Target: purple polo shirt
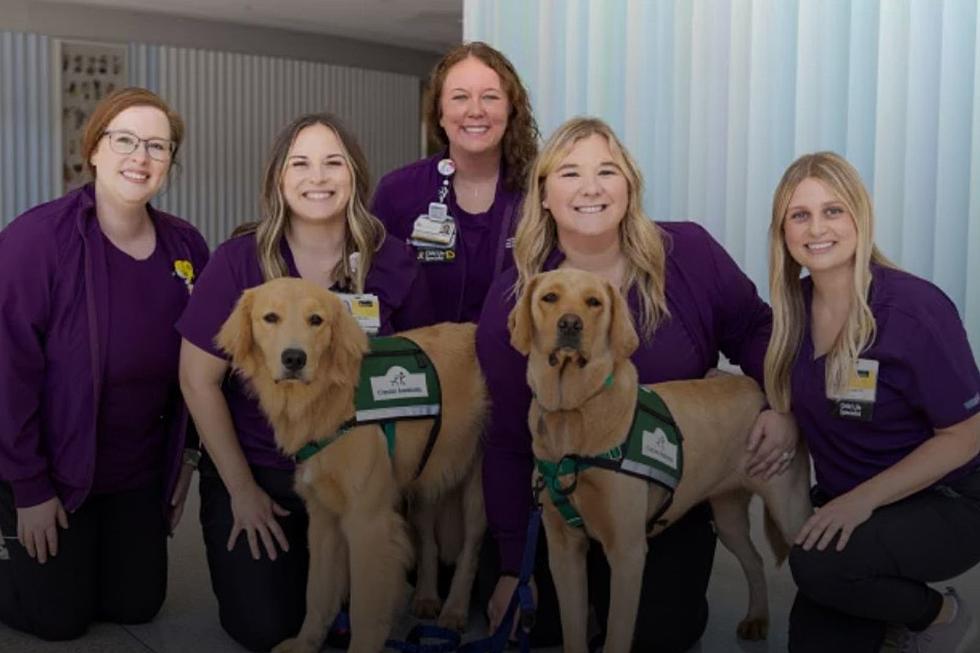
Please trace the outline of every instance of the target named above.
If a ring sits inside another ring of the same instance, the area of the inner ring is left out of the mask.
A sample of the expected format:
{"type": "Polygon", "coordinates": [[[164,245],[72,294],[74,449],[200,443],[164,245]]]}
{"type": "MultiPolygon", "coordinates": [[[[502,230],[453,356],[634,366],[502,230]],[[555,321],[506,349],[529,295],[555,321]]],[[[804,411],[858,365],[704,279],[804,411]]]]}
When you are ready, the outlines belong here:
{"type": "MultiPolygon", "coordinates": [[[[0,233],[0,377],[0,478],[10,483],[17,507],[29,507],[58,496],[69,512],[80,507],[95,483],[98,423],[109,381],[105,374],[117,343],[110,343],[110,320],[129,312],[145,310],[150,298],[175,292],[187,298],[184,281],[171,272],[153,281],[139,302],[113,314],[110,309],[112,288],[105,240],[96,218],[94,185],[89,184],[58,199],[36,207],[21,215],[0,233]]],[[[157,246],[172,272],[174,261],[187,260],[197,272],[203,269],[208,257],[208,246],[198,231],[185,221],[147,207],[157,235],[157,246]]],[[[180,467],[187,416],[184,404],[174,396],[162,416],[166,429],[163,461],[155,461],[162,468],[165,487],[163,501],[168,501],[180,467]]],[[[149,352],[140,344],[144,334],[120,331],[111,336],[137,341],[133,351],[149,352]]],[[[165,348],[179,342],[179,335],[171,329],[168,342],[160,345],[165,348]]],[[[152,407],[133,407],[134,411],[159,408],[155,397],[152,407]]]]}
{"type": "Polygon", "coordinates": [[[93,494],[139,489],[157,481],[163,469],[166,430],[163,418],[179,389],[177,378],[180,340],[174,325],[187,303],[188,291],[182,284],[172,283],[173,263],[167,260],[162,248],[156,247],[146,260],[136,260],[104,238],[109,282],[108,346],[104,384],[97,425],[96,470],[92,490],[93,494]]]}
{"type": "MultiPolygon", "coordinates": [[[[957,424],[980,412],[980,375],[954,304],[934,284],[903,271],[873,265],[869,304],[877,325],[876,341],[860,357],[879,362],[877,390],[870,422],[835,416],[832,402],[826,397],[825,356],[814,359],[810,314],[813,285],[809,276],[802,281],[806,313],[804,338],[791,374],[792,410],[809,447],[819,487],[834,498],[897,463],[934,434],[934,430],[957,424]]],[[[979,456],[936,483],[953,482],[980,467],[979,456]]]]}
{"type": "MultiPolygon", "coordinates": [[[[493,203],[487,212],[479,214],[467,213],[458,206],[452,184],[446,202],[449,214],[454,218],[457,226],[456,258],[451,262],[420,262],[433,298],[433,322],[451,321],[456,322],[477,321],[493,277],[513,265],[511,242],[520,213],[521,192],[508,189],[504,186],[505,170],[501,169],[493,203]]],[[[373,199],[372,212],[383,222],[390,233],[403,240],[410,239],[416,217],[427,212],[429,203],[437,201],[443,177],[437,170],[437,162],[449,155],[444,152],[408,165],[385,175],[379,183],[373,199]]]]}
{"type": "MultiPolygon", "coordinates": [[[[184,338],[203,350],[217,357],[228,359],[227,355],[216,347],[214,339],[244,290],[260,285],[264,282],[258,259],[255,236],[251,234],[231,239],[219,246],[197,284],[190,302],[177,324],[177,329],[184,338]]],[[[365,291],[379,296],[381,310],[381,326],[378,334],[384,335],[432,323],[428,291],[411,249],[397,239],[386,237],[375,256],[365,281],[365,291]]],[[[228,374],[222,386],[235,429],[247,461],[252,465],[288,470],[294,467],[293,462],[278,452],[271,426],[238,374],[228,374]]],[[[299,277],[291,251],[283,238],[281,249],[291,277],[299,277]]]]}
{"type": "MultiPolygon", "coordinates": [[[[758,296],[754,286],[723,249],[701,226],[691,222],[658,222],[667,242],[666,299],[671,316],[663,320],[650,340],[643,340],[631,359],[637,368],[640,382],[646,384],[679,379],[702,378],[707,370],[717,365],[720,351],[761,384],[765,353],[771,329],[771,311],[758,296]]],[[[532,465],[531,438],[526,422],[532,396],[525,380],[527,359],[511,347],[507,318],[516,301],[511,292],[517,274],[513,268],[499,277],[492,285],[477,331],[477,351],[491,397],[491,414],[484,440],[483,483],[488,522],[500,550],[502,569],[516,571],[520,566],[530,505],[532,465]]],[[[639,296],[634,288],[627,299],[636,324],[640,314],[639,296]]],[[[544,270],[556,269],[565,256],[556,249],[545,263],[544,270]]]]}

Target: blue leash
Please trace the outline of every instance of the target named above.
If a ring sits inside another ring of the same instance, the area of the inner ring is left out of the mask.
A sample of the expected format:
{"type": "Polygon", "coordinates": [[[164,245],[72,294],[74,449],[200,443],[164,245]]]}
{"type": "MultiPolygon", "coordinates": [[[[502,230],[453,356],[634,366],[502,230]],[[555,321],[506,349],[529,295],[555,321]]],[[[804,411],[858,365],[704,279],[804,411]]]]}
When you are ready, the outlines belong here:
{"type": "Polygon", "coordinates": [[[518,641],[520,653],[528,653],[530,649],[529,634],[535,622],[535,607],[529,580],[533,572],[537,542],[541,519],[542,508],[539,502],[535,501],[535,505],[530,514],[524,551],[517,588],[511,598],[503,619],[494,633],[489,637],[464,644],[458,649],[460,653],[500,653],[506,649],[512,624],[519,607],[521,613],[518,631],[518,641]]]}
{"type": "Polygon", "coordinates": [[[529,635],[535,621],[535,607],[529,581],[533,573],[538,535],[540,527],[542,508],[537,501],[529,517],[526,542],[517,587],[511,598],[504,616],[496,630],[491,636],[462,644],[460,635],[455,631],[437,626],[420,624],[412,628],[405,641],[390,639],[385,642],[385,648],[408,653],[500,653],[508,647],[510,630],[519,607],[521,613],[518,634],[519,650],[523,653],[530,652],[529,635]],[[438,643],[423,643],[423,640],[442,640],[438,643]]]}

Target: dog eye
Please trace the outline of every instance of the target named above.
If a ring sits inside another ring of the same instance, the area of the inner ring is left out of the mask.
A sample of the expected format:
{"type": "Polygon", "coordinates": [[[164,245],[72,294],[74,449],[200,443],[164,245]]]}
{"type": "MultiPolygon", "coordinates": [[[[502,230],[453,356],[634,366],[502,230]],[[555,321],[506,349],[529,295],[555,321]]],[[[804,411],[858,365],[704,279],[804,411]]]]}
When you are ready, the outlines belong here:
{"type": "Polygon", "coordinates": [[[317,314],[312,314],[308,319],[309,324],[312,326],[318,326],[322,324],[324,320],[321,316],[317,314]]]}
{"type": "Polygon", "coordinates": [[[270,324],[274,324],[278,323],[279,319],[280,319],[278,315],[270,312],[264,315],[262,319],[266,322],[270,324]]]}
{"type": "Polygon", "coordinates": [[[542,297],[542,301],[549,303],[555,303],[558,299],[557,294],[553,292],[549,292],[542,297]]]}
{"type": "Polygon", "coordinates": [[[601,301],[595,297],[588,297],[585,303],[590,307],[598,307],[602,305],[601,301]]]}

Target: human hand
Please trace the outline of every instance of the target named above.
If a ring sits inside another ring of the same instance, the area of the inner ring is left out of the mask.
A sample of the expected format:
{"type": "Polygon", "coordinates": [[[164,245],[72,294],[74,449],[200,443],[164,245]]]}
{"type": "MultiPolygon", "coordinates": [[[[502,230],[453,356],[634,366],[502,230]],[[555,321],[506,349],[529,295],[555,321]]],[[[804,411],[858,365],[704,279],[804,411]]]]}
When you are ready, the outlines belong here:
{"type": "Polygon", "coordinates": [[[39,564],[45,564],[49,555],[54,558],[58,552],[58,537],[57,526],[59,525],[64,529],[68,528],[67,514],[62,505],[59,498],[55,496],[40,504],[25,508],[17,508],[17,539],[25,548],[30,557],[36,559],[39,564]]]}
{"type": "Polygon", "coordinates": [[[868,520],[875,508],[857,492],[852,491],[839,496],[816,510],[803,526],[794,542],[808,552],[815,545],[819,551],[824,551],[836,534],[840,534],[836,547],[837,552],[843,550],[854,530],[861,524],[868,520]]]}
{"type": "Polygon", "coordinates": [[[287,516],[291,513],[277,504],[254,481],[231,494],[231,505],[234,521],[227,545],[228,551],[232,550],[239,535],[244,531],[254,560],[261,559],[260,539],[270,560],[275,560],[277,556],[276,541],[284,552],[289,551],[289,545],[284,533],[275,516],[287,516]]]}
{"type": "MultiPolygon", "coordinates": [[[[487,606],[487,615],[489,623],[489,630],[491,635],[495,632],[504,618],[511,599],[518,586],[518,578],[512,575],[501,575],[498,580],[487,606]]],[[[516,632],[520,622],[520,609],[518,606],[508,637],[509,641],[516,639],[516,632]]],[[[536,584],[532,575],[529,582],[535,607],[538,599],[536,584]]]]}
{"type": "Polygon", "coordinates": [[[746,471],[751,476],[761,476],[765,481],[787,470],[796,452],[799,436],[795,419],[789,413],[781,413],[771,409],[766,409],[759,414],[752,428],[746,447],[750,455],[746,465],[746,471]]]}
{"type": "Polygon", "coordinates": [[[173,535],[182,516],[193,474],[196,468],[192,463],[184,462],[181,467],[171,499],[168,517],[169,534],[173,535]]]}

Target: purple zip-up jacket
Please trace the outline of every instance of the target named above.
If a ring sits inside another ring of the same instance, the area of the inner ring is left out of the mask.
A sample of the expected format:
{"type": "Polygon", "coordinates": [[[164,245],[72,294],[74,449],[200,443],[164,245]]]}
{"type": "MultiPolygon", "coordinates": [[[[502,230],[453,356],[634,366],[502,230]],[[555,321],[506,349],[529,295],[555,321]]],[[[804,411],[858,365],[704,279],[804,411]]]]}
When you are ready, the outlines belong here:
{"type": "MultiPolygon", "coordinates": [[[[58,495],[67,511],[80,507],[92,487],[96,455],[96,428],[107,352],[108,280],[104,239],[96,217],[94,185],[90,184],[25,212],[0,233],[0,363],[0,478],[12,485],[16,507],[31,507],[58,495]]],[[[157,244],[171,261],[189,260],[197,274],[208,260],[208,246],[198,231],[187,222],[147,206],[157,235],[157,244]]],[[[166,506],[176,481],[186,434],[187,410],[177,396],[166,419],[169,425],[164,470],[166,506]]],[[[184,280],[173,274],[173,283],[184,285],[184,280]]]]}
{"type": "MultiPolygon", "coordinates": [[[[757,295],[754,285],[718,243],[698,224],[691,222],[659,222],[667,248],[665,293],[670,316],[661,321],[650,341],[644,339],[632,357],[642,384],[681,379],[702,378],[709,369],[717,365],[720,351],[761,384],[763,379],[764,359],[771,330],[771,310],[757,295]]],[[[516,301],[511,290],[516,280],[516,268],[500,276],[490,289],[477,331],[477,351],[491,397],[491,414],[484,440],[483,483],[488,522],[499,549],[502,571],[514,573],[520,568],[530,507],[533,458],[527,420],[532,395],[526,383],[527,359],[511,347],[507,319],[516,301]]],[[[635,325],[639,323],[640,309],[639,296],[634,287],[627,297],[635,325]]],[[[543,270],[556,269],[565,258],[558,248],[548,257],[543,270]]]]}
{"type": "MultiPolygon", "coordinates": [[[[422,262],[421,267],[433,299],[433,322],[464,322],[477,320],[491,282],[501,272],[513,266],[512,240],[519,217],[523,193],[504,187],[506,172],[502,166],[493,203],[487,213],[469,214],[459,208],[451,183],[445,202],[457,226],[456,258],[451,262],[422,262]]],[[[444,177],[438,172],[437,163],[449,154],[445,152],[417,161],[387,174],[380,180],[372,201],[372,211],[384,224],[389,233],[406,242],[411,236],[416,218],[427,211],[430,202],[436,202],[444,177]]]]}

